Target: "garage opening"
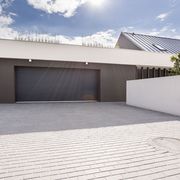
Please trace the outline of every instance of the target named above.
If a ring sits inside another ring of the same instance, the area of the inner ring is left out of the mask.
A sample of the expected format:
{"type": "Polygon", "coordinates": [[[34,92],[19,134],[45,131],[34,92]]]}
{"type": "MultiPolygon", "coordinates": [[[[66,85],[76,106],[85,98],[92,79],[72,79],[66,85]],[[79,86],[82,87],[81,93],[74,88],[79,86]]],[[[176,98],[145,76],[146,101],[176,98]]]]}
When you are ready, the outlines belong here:
{"type": "Polygon", "coordinates": [[[86,69],[82,69],[60,68],[52,68],[30,67],[15,67],[15,75],[16,97],[16,101],[74,101],[80,101],[99,100],[99,84],[100,74],[98,70],[86,69]]]}

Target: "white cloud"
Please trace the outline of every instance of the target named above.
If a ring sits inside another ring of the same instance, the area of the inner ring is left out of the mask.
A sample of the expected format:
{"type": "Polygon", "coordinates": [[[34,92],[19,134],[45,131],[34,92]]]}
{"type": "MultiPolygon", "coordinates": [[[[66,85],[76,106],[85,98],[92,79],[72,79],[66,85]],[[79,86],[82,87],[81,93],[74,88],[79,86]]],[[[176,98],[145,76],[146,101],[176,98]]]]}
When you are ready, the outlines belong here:
{"type": "Polygon", "coordinates": [[[92,35],[83,37],[83,43],[88,44],[93,44],[98,46],[98,45],[102,46],[101,45],[108,47],[114,47],[116,42],[117,42],[117,38],[116,33],[114,30],[107,30],[109,31],[99,32],[98,32],[92,35]]]}
{"type": "Polygon", "coordinates": [[[80,36],[69,37],[69,36],[58,35],[54,36],[50,34],[33,34],[35,33],[27,34],[21,34],[16,32],[12,33],[12,36],[13,38],[15,33],[18,36],[15,36],[23,40],[38,41],[47,42],[54,42],[64,44],[70,44],[79,45],[90,46],[103,47],[107,47],[111,48],[114,47],[117,40],[116,32],[113,30],[106,30],[108,31],[103,31],[95,33],[91,35],[85,36],[84,37],[80,36]]]}
{"type": "Polygon", "coordinates": [[[15,13],[10,12],[9,15],[12,16],[17,16],[17,14],[15,13]]]}
{"type": "Polygon", "coordinates": [[[153,36],[158,36],[159,35],[159,31],[153,31],[151,32],[145,33],[150,35],[153,36]]]}
{"type": "Polygon", "coordinates": [[[2,13],[4,8],[6,8],[10,6],[14,0],[0,0],[0,13],[2,13]]]}
{"type": "Polygon", "coordinates": [[[18,37],[18,32],[13,29],[10,27],[8,26],[11,25],[14,21],[11,16],[13,16],[16,14],[12,13],[8,13],[6,12],[6,8],[10,6],[14,0],[0,0],[0,38],[7,39],[14,39],[17,35],[18,37]]]}
{"type": "Polygon", "coordinates": [[[62,15],[68,18],[74,16],[74,13],[75,15],[77,9],[86,3],[88,3],[95,6],[101,6],[102,2],[102,0],[25,0],[29,3],[28,4],[32,6],[33,8],[38,9],[45,12],[50,14],[55,13],[62,15]]]}
{"type": "MultiPolygon", "coordinates": [[[[14,22],[12,18],[14,16],[16,16],[16,14],[9,12],[11,13],[6,13],[5,10],[14,0],[0,0],[1,4],[0,5],[0,38],[7,39],[14,39],[18,37],[19,38],[26,40],[31,40],[38,41],[40,40],[44,42],[49,41],[61,43],[66,44],[75,44],[80,45],[93,46],[114,47],[115,44],[117,40],[116,33],[115,31],[111,30],[103,31],[95,33],[91,35],[85,36],[84,37],[78,36],[72,37],[60,35],[56,35],[56,36],[49,34],[42,34],[26,33],[22,33],[17,31],[10,27],[10,25],[14,22]]],[[[27,0],[33,2],[37,5],[39,1],[39,7],[43,7],[43,8],[49,11],[49,13],[58,12],[62,13],[63,15],[68,17],[69,16],[73,15],[73,14],[78,6],[85,2],[85,0],[65,0],[67,1],[59,0],[53,0],[55,1],[47,0],[27,0]]]]}
{"type": "Polygon", "coordinates": [[[173,36],[175,37],[173,38],[180,39],[180,35],[175,35],[177,36],[173,36]]]}
{"type": "Polygon", "coordinates": [[[155,36],[159,36],[173,38],[180,38],[180,33],[179,29],[174,28],[174,26],[172,25],[167,25],[160,28],[146,29],[139,29],[135,27],[134,27],[133,31],[135,32],[133,33],[145,34],[155,36]]]}
{"type": "Polygon", "coordinates": [[[168,11],[167,13],[163,13],[158,15],[156,18],[157,19],[161,21],[165,21],[165,20],[169,15],[170,13],[168,11]]]}
{"type": "Polygon", "coordinates": [[[5,39],[13,39],[18,36],[19,33],[13,29],[8,27],[0,27],[0,38],[5,39]]]}
{"type": "Polygon", "coordinates": [[[179,37],[179,33],[180,35],[179,31],[176,31],[178,30],[170,26],[164,26],[164,27],[157,29],[159,28],[154,28],[151,30],[141,30],[141,34],[142,33],[155,36],[160,36],[164,37],[175,38],[179,37]]]}
{"type": "Polygon", "coordinates": [[[43,34],[27,33],[21,33],[8,26],[9,25],[12,23],[12,19],[11,18],[9,19],[5,17],[2,18],[2,20],[0,15],[0,23],[3,22],[4,26],[0,26],[0,38],[7,39],[14,39],[19,38],[23,40],[38,41],[47,42],[47,41],[60,43],[63,44],[86,45],[84,46],[108,47],[110,48],[114,47],[118,37],[117,38],[116,33],[114,30],[110,30],[98,32],[90,35],[84,36],[76,36],[72,37],[60,35],[43,34]]]}
{"type": "Polygon", "coordinates": [[[73,16],[76,12],[77,8],[81,6],[89,0],[27,0],[28,3],[36,9],[38,9],[46,12],[47,13],[51,14],[52,13],[58,13],[64,16],[65,17],[69,17],[73,16]]]}
{"type": "Polygon", "coordinates": [[[9,6],[10,6],[10,4],[15,0],[0,0],[0,27],[8,26],[9,25],[13,23],[14,22],[12,18],[11,17],[12,14],[9,13],[8,15],[4,10],[5,9],[9,6]]]}
{"type": "Polygon", "coordinates": [[[4,15],[0,15],[0,27],[5,26],[7,26],[13,23],[13,19],[9,16],[4,15]]]}
{"type": "Polygon", "coordinates": [[[123,26],[125,27],[121,27],[120,30],[120,31],[125,32],[130,32],[134,30],[134,27],[132,26],[123,26]]]}

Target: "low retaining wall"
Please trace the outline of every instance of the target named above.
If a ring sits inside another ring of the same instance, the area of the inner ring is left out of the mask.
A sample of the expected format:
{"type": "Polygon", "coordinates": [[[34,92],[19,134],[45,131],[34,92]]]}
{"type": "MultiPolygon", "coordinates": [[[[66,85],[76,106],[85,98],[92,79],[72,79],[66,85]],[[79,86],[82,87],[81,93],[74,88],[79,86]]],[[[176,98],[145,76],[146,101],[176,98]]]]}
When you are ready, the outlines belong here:
{"type": "Polygon", "coordinates": [[[180,116],[180,76],[173,76],[169,77],[165,77],[149,79],[128,81],[127,84],[127,104],[130,105],[148,109],[163,112],[172,114],[180,116]]]}

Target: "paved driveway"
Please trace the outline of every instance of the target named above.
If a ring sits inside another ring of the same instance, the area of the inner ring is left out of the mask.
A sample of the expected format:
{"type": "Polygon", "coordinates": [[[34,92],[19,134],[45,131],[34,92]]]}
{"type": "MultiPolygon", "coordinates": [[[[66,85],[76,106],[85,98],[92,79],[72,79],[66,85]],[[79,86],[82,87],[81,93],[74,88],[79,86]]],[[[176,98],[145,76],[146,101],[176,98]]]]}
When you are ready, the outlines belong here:
{"type": "Polygon", "coordinates": [[[105,127],[114,126],[118,126],[131,124],[135,124],[156,122],[171,121],[176,120],[180,118],[162,113],[151,111],[146,110],[133,107],[127,106],[123,103],[49,103],[45,104],[0,104],[0,134],[26,133],[31,132],[39,132],[54,131],[65,130],[91,128],[105,127]]]}
{"type": "Polygon", "coordinates": [[[0,105],[0,179],[7,180],[23,180],[27,179],[50,180],[60,179],[73,180],[93,179],[110,180],[128,179],[137,180],[152,180],[157,179],[176,180],[180,180],[180,149],[170,149],[166,147],[159,147],[152,143],[152,139],[159,137],[165,137],[180,138],[180,118],[165,114],[126,106],[121,103],[55,103],[53,104],[26,104],[0,105]]]}

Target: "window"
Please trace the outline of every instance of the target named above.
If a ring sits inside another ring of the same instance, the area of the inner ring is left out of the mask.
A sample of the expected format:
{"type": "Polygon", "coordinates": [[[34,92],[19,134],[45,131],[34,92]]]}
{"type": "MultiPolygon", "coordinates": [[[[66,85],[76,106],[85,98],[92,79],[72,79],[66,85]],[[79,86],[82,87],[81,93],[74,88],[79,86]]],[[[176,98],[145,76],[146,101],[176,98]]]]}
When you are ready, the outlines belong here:
{"type": "Polygon", "coordinates": [[[152,45],[161,51],[167,51],[167,49],[166,49],[161,46],[157,44],[152,44],[152,45]]]}

